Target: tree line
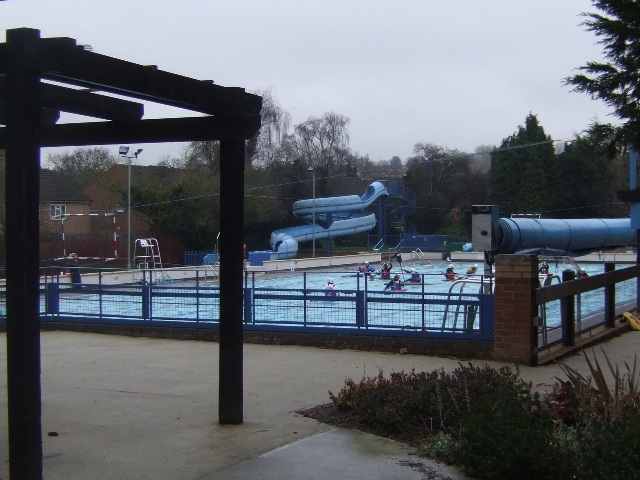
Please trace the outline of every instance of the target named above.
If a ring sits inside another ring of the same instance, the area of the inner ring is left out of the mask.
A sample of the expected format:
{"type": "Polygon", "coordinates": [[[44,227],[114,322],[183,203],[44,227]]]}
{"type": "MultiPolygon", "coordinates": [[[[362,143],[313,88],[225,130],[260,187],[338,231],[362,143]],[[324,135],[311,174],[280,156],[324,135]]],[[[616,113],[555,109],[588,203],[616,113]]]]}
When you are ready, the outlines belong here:
{"type": "MultiPolygon", "coordinates": [[[[638,148],[640,117],[640,62],[640,31],[637,10],[626,8],[624,0],[593,0],[600,13],[585,13],[584,26],[600,37],[608,63],[591,62],[563,81],[575,90],[601,99],[613,107],[622,124],[618,126],[595,122],[585,131],[578,133],[569,141],[560,143],[546,134],[536,115],[531,113],[496,145],[481,145],[471,153],[423,141],[417,141],[409,158],[372,161],[369,157],[352,151],[349,145],[349,117],[335,112],[327,112],[292,126],[290,114],[280,106],[271,91],[254,92],[263,97],[262,126],[258,134],[246,143],[245,204],[245,228],[249,247],[254,249],[268,248],[268,240],[273,230],[293,225],[296,221],[291,212],[291,205],[296,199],[311,198],[311,167],[316,173],[316,197],[331,196],[335,192],[333,178],[348,176],[399,180],[417,194],[417,208],[410,220],[421,234],[469,235],[471,222],[470,207],[474,204],[497,204],[502,215],[534,214],[549,218],[580,218],[628,216],[628,206],[617,201],[616,191],[626,188],[628,180],[628,145],[638,148]]],[[[131,205],[145,215],[154,231],[167,233],[181,239],[186,250],[212,249],[221,227],[219,221],[220,150],[218,142],[191,142],[178,156],[161,158],[157,165],[171,168],[174,174],[160,181],[132,178],[131,205]]],[[[104,147],[92,147],[48,155],[48,164],[79,187],[84,187],[121,160],[104,147]]]]}
{"type": "MultiPolygon", "coordinates": [[[[628,208],[616,200],[616,192],[624,187],[626,180],[626,158],[622,151],[610,154],[608,138],[600,133],[611,126],[594,124],[590,130],[560,144],[549,137],[534,114],[527,115],[523,124],[496,146],[483,146],[470,153],[425,142],[415,143],[412,156],[403,161],[397,157],[377,162],[353,153],[348,146],[348,117],[331,112],[296,125],[289,134],[287,127],[288,115],[267,95],[262,129],[257,137],[247,142],[245,177],[245,230],[250,248],[267,249],[271,231],[296,224],[291,211],[292,202],[312,196],[310,166],[316,170],[316,198],[336,195],[333,180],[339,177],[358,176],[374,179],[400,181],[416,193],[417,209],[409,220],[421,234],[439,234],[463,237],[470,236],[472,204],[498,204],[503,217],[515,214],[535,214],[549,218],[581,218],[623,216],[628,215],[628,208]]],[[[169,167],[173,174],[156,181],[151,177],[132,176],[131,201],[133,208],[144,214],[154,231],[169,234],[180,239],[187,250],[212,249],[219,229],[219,142],[191,142],[177,157],[165,157],[158,162],[159,166],[169,167]]],[[[94,147],[49,155],[49,165],[82,188],[120,160],[106,148],[94,147]]],[[[126,198],[119,198],[116,203],[122,205],[126,198]]]]}

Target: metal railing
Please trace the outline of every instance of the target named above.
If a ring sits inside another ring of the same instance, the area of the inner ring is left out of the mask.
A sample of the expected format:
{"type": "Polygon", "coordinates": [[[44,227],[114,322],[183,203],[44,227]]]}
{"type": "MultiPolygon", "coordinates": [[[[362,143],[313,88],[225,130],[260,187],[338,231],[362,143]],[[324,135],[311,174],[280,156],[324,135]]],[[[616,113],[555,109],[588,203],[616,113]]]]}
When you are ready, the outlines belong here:
{"type": "Polygon", "coordinates": [[[605,273],[577,280],[573,275],[562,279],[557,276],[546,278],[535,292],[535,300],[539,311],[538,322],[539,329],[538,344],[539,348],[549,348],[556,345],[571,346],[575,345],[576,339],[582,335],[602,326],[611,327],[615,326],[615,318],[624,311],[636,309],[638,305],[638,278],[640,274],[640,267],[634,266],[615,271],[613,263],[605,263],[605,273]],[[555,318],[556,322],[550,322],[549,318],[555,318]]]}
{"type": "MultiPolygon", "coordinates": [[[[282,278],[282,275],[266,275],[262,272],[247,272],[245,276],[243,322],[247,330],[259,330],[306,331],[313,329],[369,334],[376,331],[382,331],[396,335],[439,337],[485,340],[491,340],[493,332],[493,297],[491,293],[477,292],[433,292],[424,283],[431,276],[423,274],[423,283],[401,291],[381,290],[382,285],[379,280],[374,284],[366,276],[349,272],[329,272],[287,272],[286,288],[268,285],[270,279],[282,278]],[[322,288],[317,288],[319,274],[324,278],[328,275],[357,277],[352,288],[342,288],[334,296],[322,288]],[[468,314],[474,312],[473,318],[468,314]]],[[[100,274],[94,284],[73,284],[62,282],[59,275],[45,276],[41,284],[41,322],[98,323],[124,325],[218,328],[220,289],[217,282],[212,282],[205,269],[197,271],[193,280],[156,283],[151,270],[143,272],[143,280],[135,284],[107,285],[100,274]]],[[[0,302],[4,303],[5,292],[0,290],[0,302]]],[[[0,312],[3,322],[6,309],[2,308],[0,312]]],[[[436,282],[441,283],[441,275],[437,274],[436,282]]]]}

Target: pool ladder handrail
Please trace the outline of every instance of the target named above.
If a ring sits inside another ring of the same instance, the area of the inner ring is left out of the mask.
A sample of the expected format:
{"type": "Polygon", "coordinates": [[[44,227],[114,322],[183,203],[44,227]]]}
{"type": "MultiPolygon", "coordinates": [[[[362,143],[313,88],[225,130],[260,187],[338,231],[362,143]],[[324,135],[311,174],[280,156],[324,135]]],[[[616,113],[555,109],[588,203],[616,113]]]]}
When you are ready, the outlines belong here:
{"type": "MultiPolygon", "coordinates": [[[[493,276],[477,275],[473,276],[459,279],[454,281],[449,289],[449,298],[453,295],[461,295],[466,287],[470,284],[479,285],[480,287],[478,293],[481,294],[485,292],[488,287],[492,294],[495,290],[495,282],[493,276]],[[459,286],[460,290],[457,294],[453,294],[453,289],[459,286]]],[[[465,329],[472,329],[475,321],[475,316],[476,312],[467,311],[467,307],[465,305],[463,314],[465,315],[465,319],[473,321],[470,327],[468,324],[465,329]]],[[[456,328],[461,306],[460,303],[457,303],[455,313],[453,324],[453,328],[456,328]]],[[[447,304],[443,314],[442,327],[441,327],[444,332],[449,310],[449,304],[447,304]]]]}

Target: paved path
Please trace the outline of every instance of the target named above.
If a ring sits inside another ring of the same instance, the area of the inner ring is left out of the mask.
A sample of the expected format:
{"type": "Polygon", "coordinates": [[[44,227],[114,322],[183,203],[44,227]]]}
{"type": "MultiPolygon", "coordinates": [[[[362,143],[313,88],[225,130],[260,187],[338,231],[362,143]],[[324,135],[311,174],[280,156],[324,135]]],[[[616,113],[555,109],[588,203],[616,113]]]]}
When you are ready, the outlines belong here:
{"type": "MultiPolygon", "coordinates": [[[[414,464],[418,460],[406,446],[370,435],[334,428],[295,414],[297,410],[328,402],[328,390],[339,391],[346,378],[360,379],[363,375],[374,376],[380,368],[387,374],[393,371],[455,369],[460,359],[289,346],[244,345],[244,424],[236,426],[218,426],[218,343],[125,337],[67,332],[47,332],[42,334],[42,414],[44,479],[162,479],[327,478],[345,472],[339,477],[357,479],[426,478],[414,464]]],[[[640,339],[640,333],[630,332],[601,345],[616,364],[632,363],[640,339]]],[[[541,367],[519,367],[522,377],[543,387],[562,374],[557,364],[541,367]]],[[[0,479],[8,478],[7,418],[4,412],[0,420],[0,479]]],[[[6,392],[6,334],[0,334],[0,389],[6,392]]],[[[581,356],[575,355],[563,361],[587,374],[587,367],[581,356]]],[[[454,470],[440,471],[452,480],[465,478],[454,470]]],[[[0,395],[0,407],[6,413],[6,395],[0,395]]],[[[425,468],[439,468],[427,463],[425,468]]]]}

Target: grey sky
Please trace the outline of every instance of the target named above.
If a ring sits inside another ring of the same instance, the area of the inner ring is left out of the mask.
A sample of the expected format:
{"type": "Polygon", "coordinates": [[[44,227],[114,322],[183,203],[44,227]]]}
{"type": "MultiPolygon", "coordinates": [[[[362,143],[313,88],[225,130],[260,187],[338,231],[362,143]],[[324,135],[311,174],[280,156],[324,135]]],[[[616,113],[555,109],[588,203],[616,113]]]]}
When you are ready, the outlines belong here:
{"type": "MultiPolygon", "coordinates": [[[[0,27],[3,42],[6,29],[21,27],[39,28],[43,37],[67,36],[92,46],[95,52],[202,79],[212,79],[220,85],[245,87],[248,91],[271,89],[281,106],[292,114],[293,125],[332,110],[350,118],[351,149],[374,160],[409,157],[416,142],[427,142],[471,152],[479,145],[496,144],[516,131],[529,112],[536,114],[545,131],[555,139],[566,139],[585,129],[594,119],[615,123],[604,104],[564,87],[561,80],[587,61],[603,58],[595,37],[580,26],[580,12],[595,11],[589,0],[366,0],[295,1],[291,0],[180,0],[9,0],[0,2],[0,27]]],[[[141,163],[156,163],[162,155],[177,155],[181,148],[178,144],[145,145],[141,163]]],[[[145,109],[145,119],[176,115],[172,110],[150,106],[145,109]]]]}

